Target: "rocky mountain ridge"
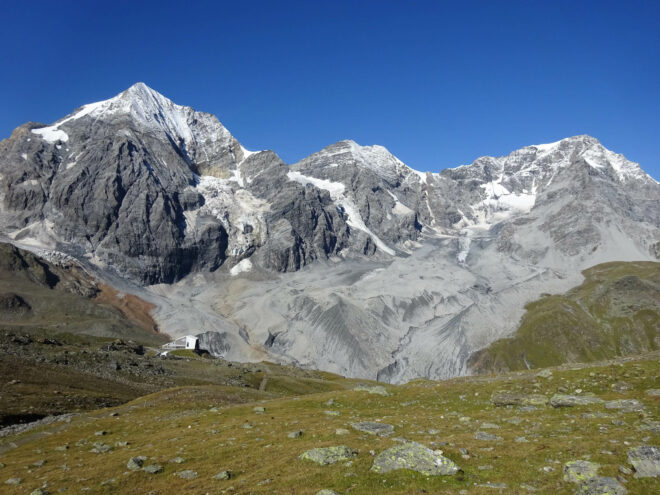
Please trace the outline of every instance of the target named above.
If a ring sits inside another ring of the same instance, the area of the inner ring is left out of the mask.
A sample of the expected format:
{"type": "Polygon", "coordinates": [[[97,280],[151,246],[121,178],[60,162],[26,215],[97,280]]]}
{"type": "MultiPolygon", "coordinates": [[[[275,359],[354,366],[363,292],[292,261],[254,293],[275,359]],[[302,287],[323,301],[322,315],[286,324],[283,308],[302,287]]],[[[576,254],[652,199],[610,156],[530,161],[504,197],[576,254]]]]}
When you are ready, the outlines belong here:
{"type": "Polygon", "coordinates": [[[525,303],[548,291],[564,291],[580,282],[580,270],[604,261],[655,260],[660,253],[660,186],[637,165],[603,147],[594,137],[577,136],[547,145],[529,146],[500,158],[483,157],[470,164],[436,173],[415,172],[381,146],[362,146],[342,140],[289,167],[273,151],[249,152],[213,116],[177,105],[140,82],[114,98],[82,107],[49,127],[26,123],[0,144],[0,232],[19,245],[74,256],[154,302],[159,326],[170,335],[214,331],[224,334],[217,348],[229,348],[233,359],[270,358],[345,374],[399,382],[419,376],[443,377],[466,373],[469,354],[514,330],[525,303]]]}

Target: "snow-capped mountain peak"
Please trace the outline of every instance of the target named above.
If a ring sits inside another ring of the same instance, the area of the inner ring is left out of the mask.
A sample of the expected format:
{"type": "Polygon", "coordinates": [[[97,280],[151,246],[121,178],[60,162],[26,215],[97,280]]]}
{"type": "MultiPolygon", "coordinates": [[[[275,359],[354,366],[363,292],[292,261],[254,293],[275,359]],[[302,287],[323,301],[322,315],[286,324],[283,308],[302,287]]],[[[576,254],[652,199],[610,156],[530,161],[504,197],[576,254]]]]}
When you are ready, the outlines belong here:
{"type": "Polygon", "coordinates": [[[307,167],[318,168],[332,168],[341,166],[354,167],[370,171],[382,178],[389,181],[396,181],[401,177],[414,179],[422,182],[426,182],[426,173],[415,170],[404,163],[383,146],[379,145],[363,146],[352,140],[342,140],[325,148],[305,159],[307,167]]]}
{"type": "Polygon", "coordinates": [[[581,158],[593,169],[604,171],[609,170],[613,171],[618,179],[623,182],[633,179],[644,180],[654,180],[644,172],[638,164],[628,160],[621,154],[615,153],[604,147],[597,138],[587,135],[578,135],[547,144],[535,145],[524,148],[518,152],[534,151],[536,160],[547,158],[552,160],[556,167],[560,167],[575,163],[581,158]]]}
{"type": "Polygon", "coordinates": [[[186,144],[196,141],[199,133],[193,127],[201,127],[197,121],[201,120],[209,139],[213,141],[220,139],[228,139],[230,134],[213,115],[196,112],[190,107],[178,105],[140,81],[115,97],[105,100],[84,105],[68,116],[51,125],[33,130],[32,132],[41,136],[45,140],[51,143],[58,141],[68,142],[69,136],[66,131],[66,127],[75,121],[85,118],[90,118],[96,120],[109,120],[124,116],[130,118],[133,124],[152,132],[163,132],[176,141],[181,141],[186,144]]]}

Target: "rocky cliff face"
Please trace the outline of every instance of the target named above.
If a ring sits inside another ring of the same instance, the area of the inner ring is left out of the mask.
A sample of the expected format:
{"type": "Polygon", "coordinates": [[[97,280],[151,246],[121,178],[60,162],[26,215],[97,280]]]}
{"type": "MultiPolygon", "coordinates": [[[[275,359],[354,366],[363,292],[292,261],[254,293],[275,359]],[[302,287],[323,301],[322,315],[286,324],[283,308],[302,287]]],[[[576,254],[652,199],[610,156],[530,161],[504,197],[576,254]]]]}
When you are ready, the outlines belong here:
{"type": "Polygon", "coordinates": [[[660,186],[637,165],[608,150],[590,136],[577,136],[550,144],[526,147],[503,157],[481,157],[472,164],[431,174],[413,170],[380,146],[361,146],[351,141],[337,142],[289,167],[272,151],[250,152],[242,147],[214,116],[179,106],[140,83],[114,98],[85,106],[50,126],[24,124],[0,145],[0,232],[16,243],[65,253],[87,261],[101,272],[142,285],[165,284],[147,289],[156,296],[161,328],[172,335],[221,330],[222,348],[234,358],[272,358],[356,376],[402,381],[417,376],[450,376],[467,372],[466,360],[472,352],[515,330],[525,303],[544,292],[566,290],[580,281],[580,270],[607,260],[657,260],[660,234],[660,186]]]}

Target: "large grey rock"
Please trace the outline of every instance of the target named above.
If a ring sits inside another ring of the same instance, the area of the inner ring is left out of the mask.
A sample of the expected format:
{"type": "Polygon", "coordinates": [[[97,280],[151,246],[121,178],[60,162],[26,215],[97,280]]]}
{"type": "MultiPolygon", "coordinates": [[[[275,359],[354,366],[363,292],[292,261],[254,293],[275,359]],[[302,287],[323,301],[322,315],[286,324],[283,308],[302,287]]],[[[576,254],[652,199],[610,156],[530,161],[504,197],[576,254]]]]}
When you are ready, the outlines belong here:
{"type": "Polygon", "coordinates": [[[635,468],[635,477],[639,478],[654,477],[658,477],[660,474],[660,447],[654,446],[642,446],[628,450],[628,462],[635,468]]]}
{"type": "Polygon", "coordinates": [[[611,477],[598,476],[588,480],[580,485],[576,494],[579,495],[625,495],[628,493],[626,488],[621,485],[619,481],[611,477]]]}
{"type": "Polygon", "coordinates": [[[341,446],[336,446],[320,448],[315,448],[302,453],[299,457],[299,459],[313,462],[322,465],[327,465],[351,459],[357,455],[358,452],[346,446],[340,445],[341,446]]]}
{"type": "Polygon", "coordinates": [[[563,472],[564,481],[575,483],[582,483],[589,479],[596,477],[598,473],[599,465],[595,463],[583,460],[569,461],[564,465],[563,472]]]}
{"type": "Polygon", "coordinates": [[[578,489],[576,494],[583,495],[625,495],[627,491],[616,479],[609,477],[598,476],[599,465],[588,461],[579,460],[569,462],[564,465],[563,474],[565,481],[578,484],[578,489]]]}
{"type": "Polygon", "coordinates": [[[453,475],[459,472],[460,468],[452,461],[442,455],[435,452],[420,444],[412,442],[408,442],[387,449],[376,456],[371,469],[372,472],[381,473],[386,473],[394,470],[405,469],[419,472],[428,476],[449,475],[453,475]]]}

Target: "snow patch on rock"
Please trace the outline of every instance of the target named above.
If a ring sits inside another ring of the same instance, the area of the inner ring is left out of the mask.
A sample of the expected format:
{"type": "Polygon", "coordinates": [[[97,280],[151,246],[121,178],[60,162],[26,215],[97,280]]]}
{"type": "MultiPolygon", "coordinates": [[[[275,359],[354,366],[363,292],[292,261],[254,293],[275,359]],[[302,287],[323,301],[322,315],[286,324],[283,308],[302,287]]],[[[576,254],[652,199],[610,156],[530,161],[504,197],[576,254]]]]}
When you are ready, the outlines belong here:
{"type": "Polygon", "coordinates": [[[306,176],[296,171],[289,171],[287,175],[289,179],[304,185],[310,184],[320,189],[327,190],[330,194],[332,200],[345,211],[348,217],[347,223],[351,227],[363,231],[373,239],[377,247],[384,252],[392,256],[395,255],[395,251],[388,246],[366,226],[354,201],[345,194],[345,188],[344,184],[330,181],[313,177],[306,176]]]}
{"type": "Polygon", "coordinates": [[[240,261],[240,262],[230,269],[230,276],[236,276],[241,273],[248,272],[252,270],[252,264],[250,259],[244,259],[240,261]]]}

